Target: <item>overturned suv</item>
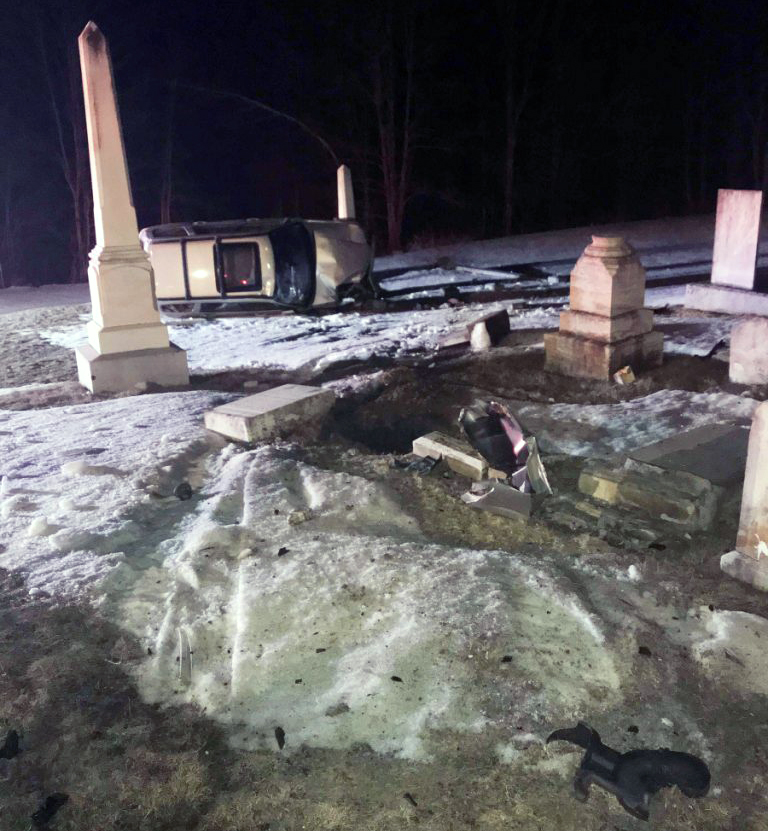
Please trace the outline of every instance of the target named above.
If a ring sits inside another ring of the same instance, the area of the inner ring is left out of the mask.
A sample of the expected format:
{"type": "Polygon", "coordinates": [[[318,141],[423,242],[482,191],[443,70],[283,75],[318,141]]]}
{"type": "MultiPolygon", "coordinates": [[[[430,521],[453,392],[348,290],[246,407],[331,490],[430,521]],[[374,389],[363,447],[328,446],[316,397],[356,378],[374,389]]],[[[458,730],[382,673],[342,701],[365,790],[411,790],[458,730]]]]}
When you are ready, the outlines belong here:
{"type": "Polygon", "coordinates": [[[158,303],[164,311],[180,313],[235,311],[270,306],[303,311],[318,307],[337,305],[347,298],[359,299],[372,293],[372,251],[362,227],[354,220],[246,219],[233,221],[166,224],[143,229],[139,237],[152,262],[158,303]]]}

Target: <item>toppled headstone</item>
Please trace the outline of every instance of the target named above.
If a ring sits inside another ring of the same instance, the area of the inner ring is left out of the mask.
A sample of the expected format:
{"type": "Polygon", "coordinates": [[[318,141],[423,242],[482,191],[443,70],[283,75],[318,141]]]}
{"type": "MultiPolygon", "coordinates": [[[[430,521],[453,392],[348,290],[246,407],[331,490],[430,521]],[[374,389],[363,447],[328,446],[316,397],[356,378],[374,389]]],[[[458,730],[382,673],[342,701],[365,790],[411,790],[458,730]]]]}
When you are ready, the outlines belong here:
{"type": "Polygon", "coordinates": [[[570,310],[561,313],[559,333],[544,334],[547,369],[574,376],[607,380],[624,365],[631,365],[637,368],[659,365],[662,361],[663,335],[653,330],[653,311],[643,308],[645,292],[645,272],[633,249],[620,237],[593,236],[591,245],[587,247],[572,271],[570,286],[570,310]]]}
{"type": "Polygon", "coordinates": [[[764,402],[756,409],[749,436],[748,452],[742,497],[740,517],[735,550],[724,555],[721,559],[721,569],[731,576],[744,581],[760,589],[768,591],[768,402],[764,402]]]}
{"type": "Polygon", "coordinates": [[[637,470],[596,465],[592,465],[582,470],[578,482],[578,490],[600,502],[637,510],[649,517],[666,521],[689,530],[702,530],[708,528],[714,519],[722,489],[702,478],[681,471],[653,470],[637,470]]]}
{"type": "Polygon", "coordinates": [[[530,517],[532,499],[530,493],[525,493],[502,483],[490,483],[479,491],[473,490],[462,495],[462,501],[473,508],[485,511],[508,518],[530,517]]]}
{"type": "Polygon", "coordinates": [[[504,478],[506,474],[502,471],[490,468],[486,460],[476,452],[470,444],[438,432],[434,432],[418,438],[413,443],[413,454],[438,460],[444,460],[451,469],[460,474],[479,481],[489,478],[504,478]]]}
{"type": "Polygon", "coordinates": [[[568,741],[586,750],[574,779],[574,795],[582,803],[588,799],[590,786],[594,784],[615,795],[624,809],[633,816],[642,820],[649,820],[651,797],[662,788],[676,786],[689,798],[704,797],[708,791],[711,777],[707,765],[699,758],[690,754],[664,748],[656,750],[642,749],[621,753],[603,744],[597,731],[580,721],[576,727],[556,730],[547,739],[547,744],[553,741],[568,741]]]}
{"type": "Polygon", "coordinates": [[[303,435],[315,435],[334,404],[335,395],[332,390],[293,384],[287,384],[231,402],[205,413],[204,420],[206,428],[232,439],[249,443],[285,437],[299,431],[303,435]]]}
{"type": "Polygon", "coordinates": [[[732,382],[744,384],[768,384],[768,320],[764,318],[755,318],[743,322],[735,326],[731,333],[729,365],[729,377],[732,382]]]}

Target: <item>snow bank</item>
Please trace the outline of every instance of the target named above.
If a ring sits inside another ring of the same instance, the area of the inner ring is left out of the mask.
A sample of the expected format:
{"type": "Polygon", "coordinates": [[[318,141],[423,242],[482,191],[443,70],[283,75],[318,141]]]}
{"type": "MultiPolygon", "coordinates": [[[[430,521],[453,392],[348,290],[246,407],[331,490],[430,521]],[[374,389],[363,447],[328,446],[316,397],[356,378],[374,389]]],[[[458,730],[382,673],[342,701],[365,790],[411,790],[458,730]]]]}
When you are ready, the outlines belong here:
{"type": "Polygon", "coordinates": [[[194,460],[208,447],[201,414],[223,398],[209,391],[141,396],[53,409],[17,412],[0,409],[0,457],[4,479],[0,495],[0,567],[24,571],[30,587],[56,594],[79,595],[124,558],[124,552],[143,538],[156,512],[150,490],[160,493],[172,482],[187,476],[194,460]]]}
{"type": "Polygon", "coordinates": [[[416,524],[377,483],[297,463],[289,451],[268,447],[248,452],[226,451],[217,459],[206,498],[178,535],[162,564],[137,575],[126,563],[112,576],[110,597],[120,594],[118,621],[142,638],[151,652],[139,674],[140,689],[149,700],[194,702],[228,726],[240,747],[275,746],[274,727],[285,729],[287,746],[347,747],[363,741],[378,751],[418,760],[428,755],[433,730],[479,730],[494,716],[524,718],[540,709],[576,712],[580,707],[603,706],[617,695],[618,673],[600,625],[561,579],[499,552],[453,550],[425,543],[416,524]],[[585,672],[598,679],[595,689],[582,684],[585,672]],[[505,702],[503,712],[496,711],[500,692],[505,702]]]}

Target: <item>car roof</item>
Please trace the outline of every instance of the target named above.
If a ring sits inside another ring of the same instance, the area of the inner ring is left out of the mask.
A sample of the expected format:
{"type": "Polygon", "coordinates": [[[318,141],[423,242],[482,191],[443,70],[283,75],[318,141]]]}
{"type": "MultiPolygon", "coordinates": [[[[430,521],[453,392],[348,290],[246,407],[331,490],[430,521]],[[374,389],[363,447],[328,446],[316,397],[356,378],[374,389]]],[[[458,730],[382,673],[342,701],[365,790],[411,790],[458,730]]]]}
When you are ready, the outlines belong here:
{"type": "Polygon", "coordinates": [[[140,237],[143,242],[165,242],[178,241],[184,239],[248,236],[266,234],[281,226],[295,222],[303,222],[303,220],[286,218],[274,218],[260,219],[250,218],[241,220],[231,220],[210,222],[206,221],[183,223],[173,223],[161,225],[151,226],[141,230],[140,237]]]}

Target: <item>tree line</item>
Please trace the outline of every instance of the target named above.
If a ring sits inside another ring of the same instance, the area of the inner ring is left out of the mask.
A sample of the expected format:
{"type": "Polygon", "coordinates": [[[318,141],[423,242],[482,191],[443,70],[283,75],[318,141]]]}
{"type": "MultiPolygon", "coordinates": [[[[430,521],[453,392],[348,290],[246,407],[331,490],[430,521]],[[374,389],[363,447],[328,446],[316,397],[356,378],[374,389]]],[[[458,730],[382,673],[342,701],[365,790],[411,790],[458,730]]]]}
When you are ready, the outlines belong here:
{"type": "Polygon", "coordinates": [[[768,7],[753,0],[727,5],[711,0],[673,0],[664,4],[628,4],[559,0],[489,0],[485,3],[388,0],[375,4],[322,0],[316,4],[287,0],[236,4],[148,3],[34,0],[0,14],[0,286],[84,280],[92,240],[91,193],[76,37],[89,18],[95,19],[110,42],[135,202],[140,224],[275,215],[332,216],[335,206],[334,167],[341,160],[353,169],[359,215],[381,251],[592,223],[713,211],[717,187],[764,187],[768,133],[768,7]]]}

